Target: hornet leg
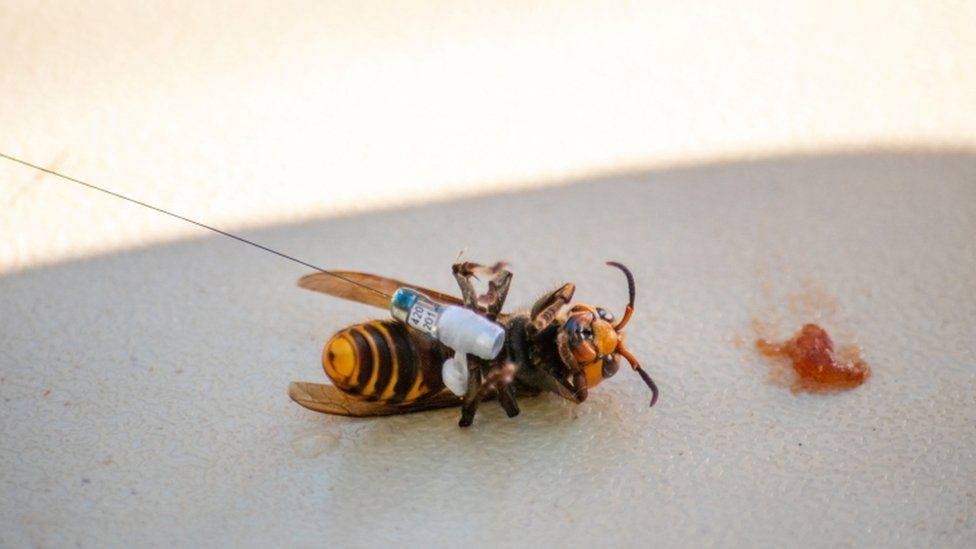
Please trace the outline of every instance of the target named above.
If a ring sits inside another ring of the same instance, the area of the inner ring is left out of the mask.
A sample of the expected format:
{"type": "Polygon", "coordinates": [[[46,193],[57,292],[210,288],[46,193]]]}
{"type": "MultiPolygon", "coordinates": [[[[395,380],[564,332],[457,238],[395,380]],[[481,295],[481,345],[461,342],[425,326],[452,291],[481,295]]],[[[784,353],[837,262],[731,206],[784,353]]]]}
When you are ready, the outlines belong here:
{"type": "MultiPolygon", "coordinates": [[[[483,313],[493,321],[497,318],[505,302],[511,283],[512,273],[506,269],[504,263],[499,262],[492,266],[484,266],[476,263],[459,261],[452,266],[452,271],[460,289],[465,307],[483,313]],[[479,297],[470,279],[479,275],[488,276],[488,288],[487,293],[479,297]],[[483,310],[481,304],[486,305],[483,310]]],[[[510,418],[519,414],[519,409],[514,397],[514,389],[509,385],[512,374],[495,375],[495,372],[489,374],[483,383],[482,374],[489,366],[489,362],[468,354],[469,381],[462,408],[462,413],[459,424],[463,428],[471,425],[480,403],[491,390],[497,389],[499,402],[510,418]]],[[[500,371],[507,371],[504,366],[500,371]]]]}
{"type": "Polygon", "coordinates": [[[538,333],[549,327],[561,308],[570,302],[575,291],[575,284],[568,283],[558,289],[553,291],[539,299],[534,305],[531,311],[530,316],[532,323],[529,329],[535,333],[538,333]]]}
{"type": "MultiPolygon", "coordinates": [[[[472,424],[475,413],[480,402],[494,391],[498,392],[500,400],[505,390],[510,388],[510,384],[514,377],[515,367],[512,363],[507,363],[488,374],[474,393],[469,392],[465,397],[462,407],[462,416],[458,426],[466,427],[472,424]]],[[[514,411],[518,414],[518,409],[515,405],[514,411]]],[[[509,417],[514,417],[513,413],[509,413],[509,417]]],[[[514,397],[512,403],[514,404],[514,397]]]]}
{"type": "Polygon", "coordinates": [[[560,332],[557,338],[557,347],[560,357],[569,369],[572,375],[572,383],[570,387],[574,393],[576,402],[580,403],[586,400],[588,396],[588,384],[583,370],[574,357],[569,347],[568,335],[564,332],[560,332]]]}
{"type": "Polygon", "coordinates": [[[452,271],[462,292],[463,300],[466,306],[475,310],[481,310],[479,305],[484,304],[487,316],[493,320],[498,316],[504,304],[511,283],[512,273],[506,269],[504,262],[499,262],[492,266],[485,266],[470,262],[458,262],[453,265],[452,271]],[[488,289],[486,294],[479,297],[470,280],[471,277],[477,278],[479,275],[488,277],[488,289]]]}
{"type": "Polygon", "coordinates": [[[479,395],[482,385],[482,370],[485,361],[471,354],[467,355],[468,367],[468,386],[463,400],[462,409],[462,413],[459,423],[459,427],[466,427],[471,425],[481,399],[479,395]]]}
{"type": "Polygon", "coordinates": [[[499,383],[498,396],[499,402],[509,418],[515,417],[521,413],[515,398],[515,393],[514,389],[510,383],[499,383]]]}

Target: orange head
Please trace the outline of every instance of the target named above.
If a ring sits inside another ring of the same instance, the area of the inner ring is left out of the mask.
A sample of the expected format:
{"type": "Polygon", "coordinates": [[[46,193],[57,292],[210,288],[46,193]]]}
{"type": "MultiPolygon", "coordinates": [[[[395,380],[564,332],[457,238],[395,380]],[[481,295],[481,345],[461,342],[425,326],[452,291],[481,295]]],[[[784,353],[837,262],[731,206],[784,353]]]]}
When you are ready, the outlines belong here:
{"type": "Polygon", "coordinates": [[[623,318],[615,325],[613,315],[605,309],[584,304],[574,305],[566,314],[566,319],[562,327],[567,336],[569,348],[576,362],[582,367],[589,387],[593,387],[604,379],[612,376],[619,370],[619,358],[625,358],[634,370],[639,373],[652,392],[651,407],[657,401],[658,389],[652,380],[643,370],[636,359],[625,346],[622,330],[629,320],[634,310],[635,292],[635,285],[632,273],[620,263],[609,262],[607,264],[621,269],[627,278],[629,293],[629,299],[623,318]]]}

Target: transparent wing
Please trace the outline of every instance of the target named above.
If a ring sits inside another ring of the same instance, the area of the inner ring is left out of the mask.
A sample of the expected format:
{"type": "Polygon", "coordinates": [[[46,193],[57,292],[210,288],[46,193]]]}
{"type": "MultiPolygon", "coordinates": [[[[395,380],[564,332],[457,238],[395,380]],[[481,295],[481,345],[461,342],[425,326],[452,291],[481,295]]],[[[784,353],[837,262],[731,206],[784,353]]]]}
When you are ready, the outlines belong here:
{"type": "Polygon", "coordinates": [[[366,304],[385,309],[389,309],[391,296],[399,287],[406,287],[416,290],[440,302],[463,305],[462,301],[456,297],[398,280],[367,273],[347,271],[333,271],[339,278],[322,272],[309,274],[301,278],[298,282],[298,286],[303,288],[333,296],[366,304]]]}
{"type": "Polygon", "coordinates": [[[461,405],[462,399],[445,389],[418,402],[402,404],[392,404],[366,401],[350,397],[331,385],[303,382],[291,382],[288,389],[289,397],[297,403],[306,408],[317,412],[350,417],[376,417],[425,411],[461,405]]]}

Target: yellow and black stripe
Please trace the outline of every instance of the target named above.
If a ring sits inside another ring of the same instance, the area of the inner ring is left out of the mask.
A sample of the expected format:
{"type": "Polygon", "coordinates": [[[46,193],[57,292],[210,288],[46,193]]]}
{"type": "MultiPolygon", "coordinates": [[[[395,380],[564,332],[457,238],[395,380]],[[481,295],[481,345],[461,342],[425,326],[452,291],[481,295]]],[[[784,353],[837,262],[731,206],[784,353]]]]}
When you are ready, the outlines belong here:
{"type": "Polygon", "coordinates": [[[367,400],[395,404],[415,401],[442,389],[441,366],[447,356],[444,349],[440,344],[423,334],[410,329],[400,322],[389,320],[377,320],[351,326],[338,332],[327,342],[323,351],[323,365],[326,373],[336,387],[349,394],[367,400]]]}

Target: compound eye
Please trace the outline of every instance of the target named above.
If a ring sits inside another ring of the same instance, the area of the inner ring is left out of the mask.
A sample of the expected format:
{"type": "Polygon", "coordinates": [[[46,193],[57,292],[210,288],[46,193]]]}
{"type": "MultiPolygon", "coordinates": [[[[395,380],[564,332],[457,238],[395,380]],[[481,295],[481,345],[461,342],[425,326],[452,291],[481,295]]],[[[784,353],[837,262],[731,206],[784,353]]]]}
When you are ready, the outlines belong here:
{"type": "Polygon", "coordinates": [[[613,376],[619,370],[620,364],[615,355],[611,355],[603,357],[602,368],[602,373],[604,378],[608,378],[613,376]]]}
{"type": "Polygon", "coordinates": [[[613,314],[606,310],[601,308],[597,308],[597,312],[599,317],[603,320],[610,323],[614,322],[613,314]]]}

